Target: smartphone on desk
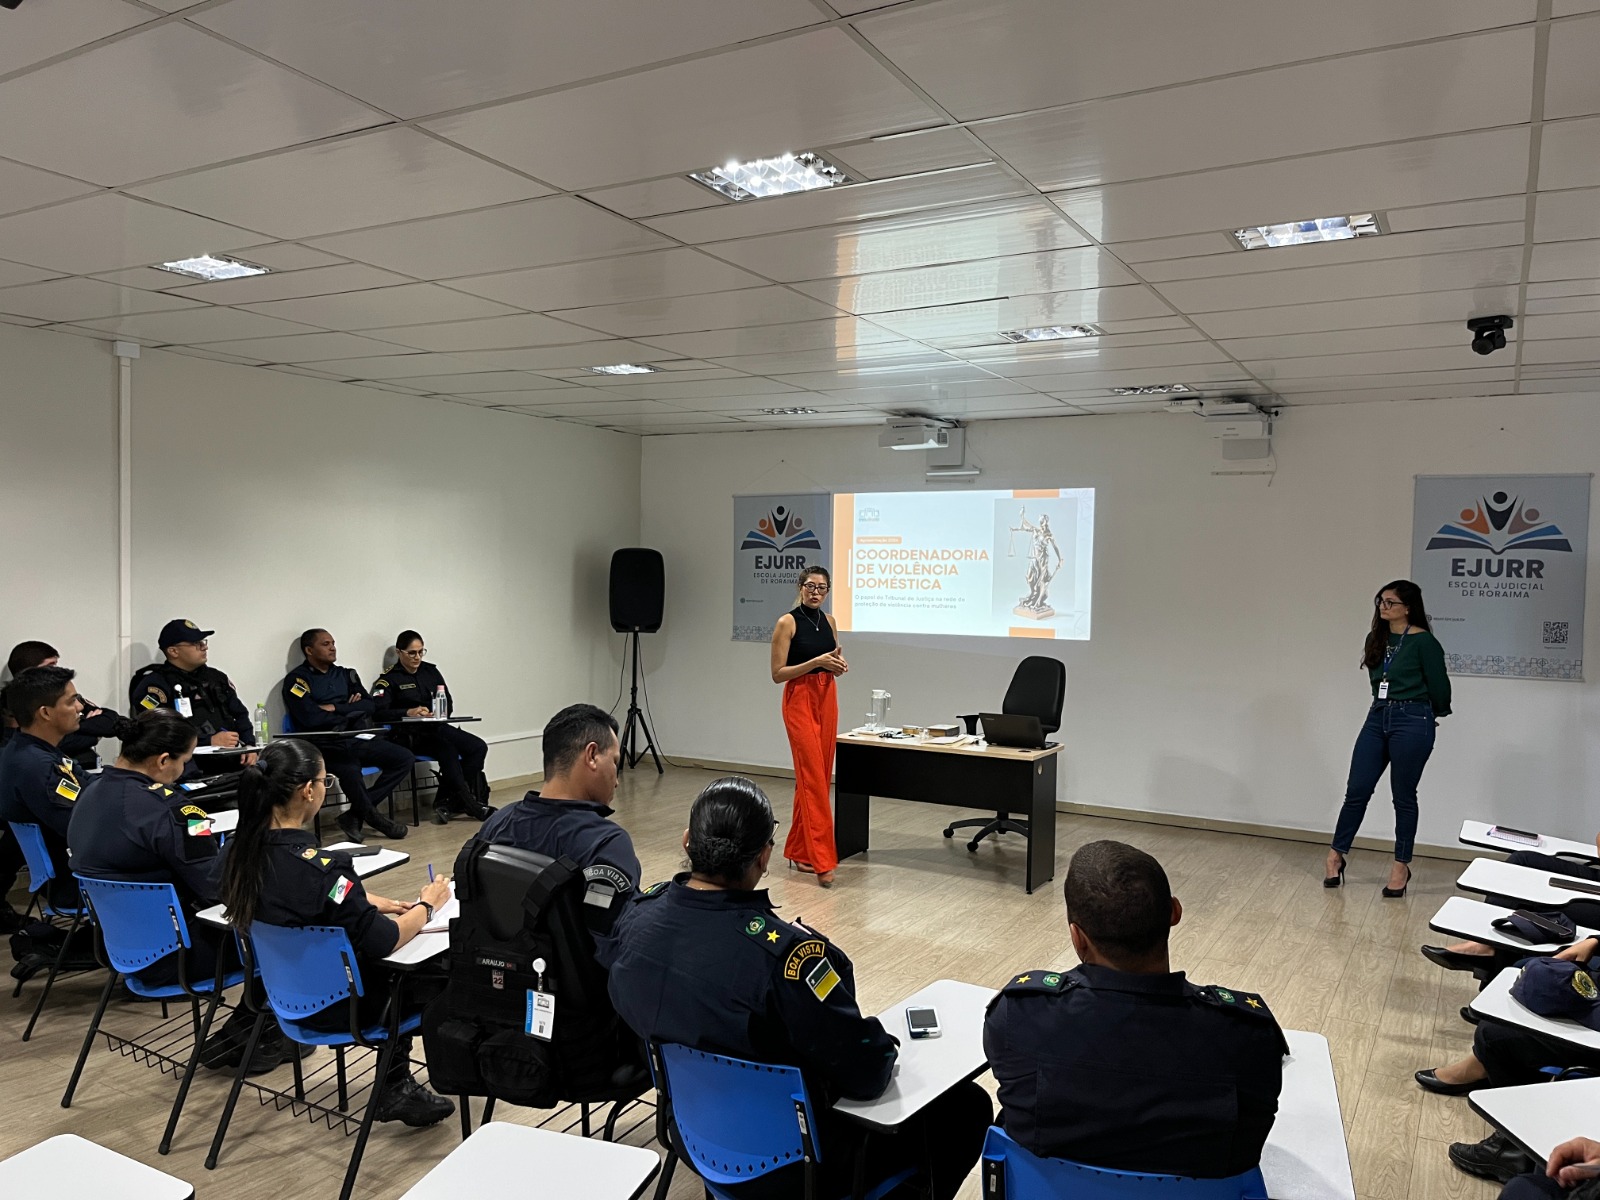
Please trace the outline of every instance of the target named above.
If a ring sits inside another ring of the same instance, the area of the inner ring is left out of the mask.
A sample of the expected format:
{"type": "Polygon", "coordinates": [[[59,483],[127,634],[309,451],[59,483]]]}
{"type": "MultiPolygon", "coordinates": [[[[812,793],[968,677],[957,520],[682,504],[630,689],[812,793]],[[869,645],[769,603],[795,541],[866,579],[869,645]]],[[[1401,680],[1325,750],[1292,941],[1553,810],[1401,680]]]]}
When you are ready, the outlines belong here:
{"type": "Polygon", "coordinates": [[[1489,831],[1490,835],[1503,840],[1534,846],[1541,844],[1542,838],[1539,834],[1501,825],[1496,825],[1491,827],[1489,831]]]}
{"type": "Polygon", "coordinates": [[[380,853],[381,847],[362,845],[341,848],[339,852],[354,858],[375,855],[380,853]]]}
{"type": "Polygon", "coordinates": [[[1600,885],[1593,882],[1566,877],[1552,877],[1549,882],[1552,887],[1593,895],[1600,896],[1600,885]]]}
{"type": "Polygon", "coordinates": [[[914,1006],[907,1008],[906,1014],[909,1036],[916,1040],[936,1038],[942,1035],[936,1010],[931,1007],[914,1006]]]}

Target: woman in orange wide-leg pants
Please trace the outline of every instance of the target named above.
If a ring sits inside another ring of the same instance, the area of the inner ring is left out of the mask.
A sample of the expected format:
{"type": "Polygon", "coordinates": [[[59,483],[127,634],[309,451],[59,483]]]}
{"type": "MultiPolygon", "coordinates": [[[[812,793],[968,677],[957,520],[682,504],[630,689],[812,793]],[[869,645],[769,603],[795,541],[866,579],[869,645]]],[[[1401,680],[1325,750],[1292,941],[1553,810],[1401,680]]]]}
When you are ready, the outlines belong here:
{"type": "Polygon", "coordinates": [[[838,722],[836,678],[848,669],[838,645],[834,621],[822,608],[831,582],[826,569],[812,565],[800,576],[798,607],[778,619],[772,638],[772,679],[783,686],[782,712],[796,773],[793,819],[783,854],[796,869],[816,874],[823,887],[832,886],[837,862],[831,806],[830,787],[838,722]]]}

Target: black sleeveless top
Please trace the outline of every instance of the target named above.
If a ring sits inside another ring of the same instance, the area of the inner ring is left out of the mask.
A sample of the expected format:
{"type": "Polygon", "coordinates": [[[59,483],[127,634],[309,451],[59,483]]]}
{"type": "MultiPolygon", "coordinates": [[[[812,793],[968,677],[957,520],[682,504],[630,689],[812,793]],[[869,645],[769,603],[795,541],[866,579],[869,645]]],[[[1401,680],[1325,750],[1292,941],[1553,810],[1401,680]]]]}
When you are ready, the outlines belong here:
{"type": "MultiPolygon", "coordinates": [[[[837,643],[827,616],[820,610],[809,610],[799,605],[789,613],[795,623],[796,631],[791,640],[786,666],[798,665],[836,648],[837,643]]],[[[808,673],[826,672],[819,667],[808,673]]]]}

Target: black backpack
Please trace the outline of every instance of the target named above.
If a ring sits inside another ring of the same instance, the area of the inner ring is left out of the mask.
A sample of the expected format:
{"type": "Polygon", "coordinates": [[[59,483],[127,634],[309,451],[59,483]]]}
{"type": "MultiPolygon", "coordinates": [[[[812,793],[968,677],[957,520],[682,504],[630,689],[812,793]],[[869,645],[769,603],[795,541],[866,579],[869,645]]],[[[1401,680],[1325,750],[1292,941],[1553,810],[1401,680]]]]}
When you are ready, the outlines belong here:
{"type": "Polygon", "coordinates": [[[445,1095],[486,1096],[527,1107],[550,1108],[566,1102],[601,1102],[635,1098],[651,1085],[641,1044],[615,1013],[608,996],[606,971],[595,961],[594,929],[607,927],[621,896],[609,879],[613,869],[603,866],[584,871],[569,858],[553,859],[531,851],[473,840],[464,847],[456,863],[456,893],[462,909],[450,928],[449,979],[445,991],[425,1009],[422,1031],[432,1089],[445,1095]],[[550,1041],[526,1033],[535,989],[555,997],[556,1005],[550,1041]],[[533,968],[538,959],[545,961],[542,974],[533,968]]]}

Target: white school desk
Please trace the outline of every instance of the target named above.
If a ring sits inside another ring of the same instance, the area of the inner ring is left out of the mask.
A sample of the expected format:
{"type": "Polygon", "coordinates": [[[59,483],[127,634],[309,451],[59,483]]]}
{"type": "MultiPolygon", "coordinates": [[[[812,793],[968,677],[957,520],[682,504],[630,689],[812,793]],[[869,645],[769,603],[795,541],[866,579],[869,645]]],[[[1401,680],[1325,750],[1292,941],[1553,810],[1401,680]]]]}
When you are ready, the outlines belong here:
{"type": "Polygon", "coordinates": [[[1462,824],[1458,839],[1461,843],[1509,853],[1521,850],[1553,855],[1571,856],[1592,863],[1597,861],[1597,846],[1592,842],[1588,843],[1542,834],[1540,845],[1532,846],[1498,837],[1489,832],[1495,827],[1485,822],[1466,820],[1462,824]]]}
{"type": "Polygon", "coordinates": [[[653,1150],[502,1122],[490,1122],[477,1129],[400,1198],[404,1200],[459,1200],[463,1197],[582,1197],[586,1200],[635,1200],[659,1171],[659,1159],[653,1150]]]}
{"type": "MultiPolygon", "coordinates": [[[[1530,956],[1549,956],[1571,943],[1527,942],[1493,928],[1492,921],[1510,914],[1511,910],[1460,897],[1450,897],[1430,920],[1428,928],[1452,936],[1519,951],[1530,956]]],[[[1600,935],[1594,930],[1579,926],[1574,940],[1600,935]]],[[[1492,960],[1486,956],[1483,962],[1488,966],[1492,960]]]]}
{"type": "MultiPolygon", "coordinates": [[[[358,877],[365,879],[408,862],[411,856],[407,853],[385,848],[372,855],[361,856],[352,860],[358,877]]],[[[197,919],[217,927],[226,928],[228,924],[223,915],[224,906],[220,903],[198,911],[197,919]]],[[[349,849],[354,847],[355,843],[341,842],[324,849],[349,849]]]]}
{"type": "Polygon", "coordinates": [[[1552,886],[1551,879],[1573,878],[1565,875],[1510,864],[1496,859],[1478,858],[1469,863],[1458,879],[1457,886],[1468,891],[1509,896],[1525,902],[1530,906],[1545,908],[1560,908],[1574,900],[1587,899],[1600,902],[1600,894],[1591,893],[1552,886]]]}
{"type": "Polygon", "coordinates": [[[53,1136],[0,1162],[0,1196],[23,1198],[42,1196],[115,1196],[119,1200],[193,1200],[195,1192],[193,1185],[73,1134],[53,1136]]]}
{"type": "Polygon", "coordinates": [[[1522,1148],[1543,1163],[1556,1146],[1580,1136],[1594,1138],[1596,1131],[1595,1113],[1600,1107],[1600,1078],[1586,1078],[1481,1090],[1468,1095],[1469,1106],[1487,1121],[1503,1131],[1522,1148]]]}
{"type": "Polygon", "coordinates": [[[1278,1200],[1356,1200],[1328,1040],[1322,1035],[1306,1031],[1284,1030],[1291,1054],[1285,1060],[1278,1112],[1262,1153],[1261,1167],[1269,1195],[1278,1200]]]}
{"type": "Polygon", "coordinates": [[[1580,1047],[1590,1052],[1600,1052],[1600,1033],[1570,1019],[1542,1017],[1532,1012],[1511,996],[1511,988],[1520,973],[1516,968],[1506,968],[1470,1002],[1470,1008],[1481,1015],[1497,1019],[1580,1047]]]}
{"type": "Polygon", "coordinates": [[[442,718],[438,717],[404,717],[389,723],[402,725],[419,724],[459,724],[481,722],[482,717],[461,715],[442,718]]]}

